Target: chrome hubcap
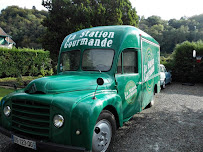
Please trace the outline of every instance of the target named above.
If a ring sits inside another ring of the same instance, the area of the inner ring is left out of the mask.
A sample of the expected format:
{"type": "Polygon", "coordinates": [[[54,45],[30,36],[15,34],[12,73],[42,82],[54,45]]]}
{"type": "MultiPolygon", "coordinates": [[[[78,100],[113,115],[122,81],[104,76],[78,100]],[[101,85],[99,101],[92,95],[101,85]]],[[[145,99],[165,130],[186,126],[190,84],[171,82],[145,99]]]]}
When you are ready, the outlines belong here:
{"type": "Polygon", "coordinates": [[[112,129],[110,124],[109,121],[105,120],[100,120],[95,126],[93,135],[92,144],[92,148],[93,152],[105,152],[107,149],[110,143],[112,135],[112,129]]]}

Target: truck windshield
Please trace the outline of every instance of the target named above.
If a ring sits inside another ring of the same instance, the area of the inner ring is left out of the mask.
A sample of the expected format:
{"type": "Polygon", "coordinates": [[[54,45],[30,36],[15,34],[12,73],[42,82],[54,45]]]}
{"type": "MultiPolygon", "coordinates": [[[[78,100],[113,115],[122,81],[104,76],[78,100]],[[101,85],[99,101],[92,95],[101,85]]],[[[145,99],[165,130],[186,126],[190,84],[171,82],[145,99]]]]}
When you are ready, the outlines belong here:
{"type": "Polygon", "coordinates": [[[80,61],[80,54],[81,54],[79,50],[72,50],[74,51],[70,51],[64,52],[62,53],[60,59],[60,71],[74,71],[78,70],[80,61]]]}
{"type": "Polygon", "coordinates": [[[114,50],[108,50],[104,49],[106,50],[100,49],[91,49],[89,50],[85,50],[83,55],[82,64],[82,69],[85,71],[109,71],[111,68],[113,61],[114,54],[114,50]]]}

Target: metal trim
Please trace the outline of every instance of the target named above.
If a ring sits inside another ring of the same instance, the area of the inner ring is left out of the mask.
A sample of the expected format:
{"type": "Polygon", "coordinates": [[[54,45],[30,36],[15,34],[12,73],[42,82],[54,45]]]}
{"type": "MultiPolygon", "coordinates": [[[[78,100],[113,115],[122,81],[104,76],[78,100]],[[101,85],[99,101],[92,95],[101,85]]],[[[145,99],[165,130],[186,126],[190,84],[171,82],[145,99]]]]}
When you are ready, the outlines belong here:
{"type": "Polygon", "coordinates": [[[153,42],[142,37],[141,38],[142,40],[146,42],[159,48],[160,48],[160,45],[157,44],[153,42]]]}

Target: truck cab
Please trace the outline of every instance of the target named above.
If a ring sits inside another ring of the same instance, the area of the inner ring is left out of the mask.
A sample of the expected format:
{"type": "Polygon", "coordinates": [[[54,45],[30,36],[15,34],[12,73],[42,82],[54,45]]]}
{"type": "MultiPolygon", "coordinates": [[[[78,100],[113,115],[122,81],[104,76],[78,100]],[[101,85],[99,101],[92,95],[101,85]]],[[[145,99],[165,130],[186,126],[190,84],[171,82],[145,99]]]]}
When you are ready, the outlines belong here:
{"type": "Polygon", "coordinates": [[[123,126],[123,123],[127,121],[135,114],[143,110],[148,105],[152,106],[154,102],[154,94],[160,92],[160,47],[157,41],[147,34],[137,28],[130,26],[102,26],[82,30],[71,34],[66,37],[62,43],[59,56],[57,71],[57,75],[44,77],[30,82],[27,87],[10,94],[1,100],[0,131],[12,137],[13,142],[22,146],[34,149],[38,149],[42,148],[48,144],[52,147],[78,151],[86,151],[101,152],[110,151],[116,129],[123,126]]]}

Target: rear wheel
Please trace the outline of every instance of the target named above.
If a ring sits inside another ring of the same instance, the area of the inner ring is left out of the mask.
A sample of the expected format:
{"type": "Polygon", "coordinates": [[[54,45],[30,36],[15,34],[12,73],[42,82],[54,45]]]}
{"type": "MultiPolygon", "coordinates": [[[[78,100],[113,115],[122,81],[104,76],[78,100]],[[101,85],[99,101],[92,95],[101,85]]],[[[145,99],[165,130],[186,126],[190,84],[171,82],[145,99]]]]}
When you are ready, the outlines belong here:
{"type": "Polygon", "coordinates": [[[99,116],[97,120],[97,122],[94,128],[93,136],[92,141],[92,151],[95,152],[109,152],[111,150],[112,144],[114,137],[114,136],[116,129],[116,123],[114,115],[110,112],[106,110],[103,110],[99,116]]]}
{"type": "Polygon", "coordinates": [[[155,93],[153,91],[153,95],[151,100],[149,104],[149,108],[150,107],[154,106],[155,102],[155,93]]]}

